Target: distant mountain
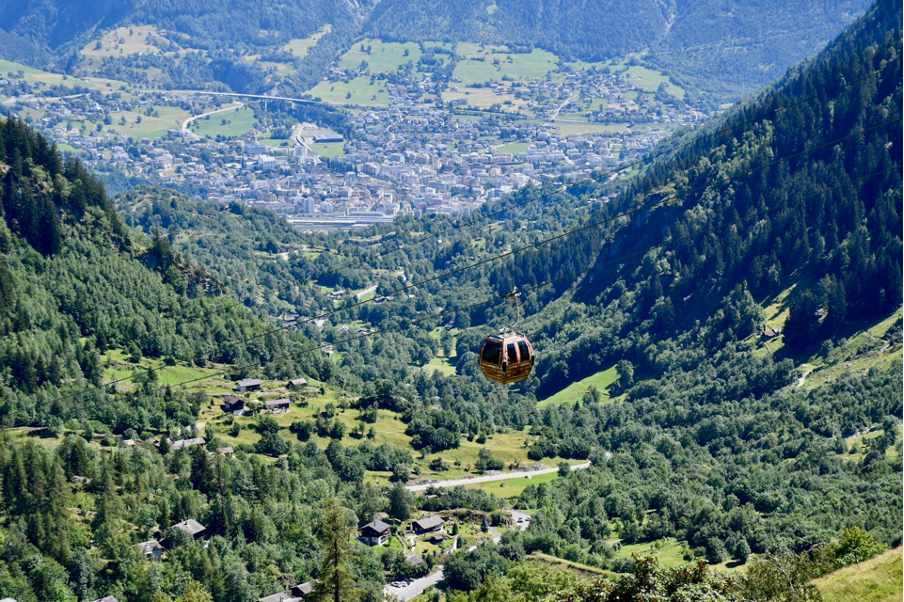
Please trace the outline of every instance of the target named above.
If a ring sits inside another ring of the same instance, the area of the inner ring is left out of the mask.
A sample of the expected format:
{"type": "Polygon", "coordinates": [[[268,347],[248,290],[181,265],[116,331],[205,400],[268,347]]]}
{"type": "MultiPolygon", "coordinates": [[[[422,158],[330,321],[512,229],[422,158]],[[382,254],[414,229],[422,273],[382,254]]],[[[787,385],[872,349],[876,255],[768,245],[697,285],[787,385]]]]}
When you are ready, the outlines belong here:
{"type": "Polygon", "coordinates": [[[333,31],[350,32],[357,27],[359,9],[356,3],[334,3],[327,0],[293,0],[289,2],[274,0],[234,0],[223,3],[211,3],[200,0],[173,1],[163,0],[130,0],[126,2],[79,0],[12,0],[5,4],[0,20],[0,57],[42,67],[47,66],[70,70],[78,63],[78,51],[104,31],[121,26],[151,26],[166,33],[166,39],[185,49],[204,50],[227,57],[240,48],[277,48],[294,38],[305,38],[329,24],[333,31]]]}
{"type": "Polygon", "coordinates": [[[556,0],[440,1],[426,3],[415,0],[384,0],[374,8],[365,25],[365,31],[386,40],[449,40],[542,47],[568,59],[601,60],[631,53],[646,53],[648,61],[668,69],[671,74],[722,96],[737,96],[765,84],[782,74],[788,66],[816,52],[869,5],[863,0],[757,0],[750,2],[728,2],[712,0],[632,0],[628,3],[611,0],[589,0],[579,3],[556,0]]]}

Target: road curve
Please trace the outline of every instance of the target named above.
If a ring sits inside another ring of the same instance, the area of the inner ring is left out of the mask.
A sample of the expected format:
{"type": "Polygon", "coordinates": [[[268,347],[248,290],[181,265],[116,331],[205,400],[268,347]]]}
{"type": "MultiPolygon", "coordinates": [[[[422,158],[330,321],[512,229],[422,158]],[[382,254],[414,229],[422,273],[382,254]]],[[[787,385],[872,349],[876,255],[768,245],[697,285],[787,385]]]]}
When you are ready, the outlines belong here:
{"type": "MultiPolygon", "coordinates": [[[[431,487],[443,488],[470,485],[481,483],[500,481],[553,473],[558,472],[558,468],[547,468],[542,470],[531,471],[515,472],[467,478],[433,482],[426,484],[411,485],[406,487],[409,491],[414,492],[424,491],[431,487]]],[[[581,464],[572,465],[571,470],[587,469],[591,464],[589,461],[581,464]]]]}
{"type": "Polygon", "coordinates": [[[183,122],[181,129],[183,134],[190,133],[189,126],[193,121],[212,115],[236,110],[244,106],[244,104],[238,101],[237,104],[226,108],[216,110],[190,117],[183,122]]]}

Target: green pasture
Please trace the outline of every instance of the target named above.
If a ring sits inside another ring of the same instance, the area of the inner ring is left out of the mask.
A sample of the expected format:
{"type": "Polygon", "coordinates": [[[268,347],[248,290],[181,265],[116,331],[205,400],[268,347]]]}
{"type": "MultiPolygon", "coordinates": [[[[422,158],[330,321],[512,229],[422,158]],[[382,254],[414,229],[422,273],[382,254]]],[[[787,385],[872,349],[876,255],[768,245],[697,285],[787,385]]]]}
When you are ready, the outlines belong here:
{"type": "Polygon", "coordinates": [[[191,131],[199,136],[214,138],[218,135],[229,138],[239,138],[255,127],[256,121],[253,110],[248,108],[241,108],[235,111],[212,114],[209,118],[194,120],[191,125],[191,131]]]}
{"type": "Polygon", "coordinates": [[[310,50],[316,45],[320,38],[332,32],[332,28],[330,24],[326,24],[321,30],[303,39],[291,39],[282,49],[291,53],[300,59],[305,58],[310,50]]]}
{"type": "Polygon", "coordinates": [[[477,83],[484,83],[492,80],[501,81],[506,76],[516,81],[530,81],[543,79],[551,71],[557,68],[558,56],[544,50],[534,49],[530,54],[503,53],[496,53],[486,54],[483,60],[466,59],[459,61],[452,76],[460,80],[462,85],[466,86],[477,83]],[[498,60],[498,64],[493,63],[498,60]]]}
{"type": "Polygon", "coordinates": [[[571,404],[582,401],[583,395],[592,387],[594,387],[601,393],[604,403],[612,401],[609,395],[609,387],[613,385],[619,378],[614,365],[607,369],[585,378],[578,381],[573,382],[565,388],[549,397],[537,403],[537,407],[541,408],[551,404],[559,405],[564,404],[571,404]]]}
{"type": "Polygon", "coordinates": [[[413,42],[402,43],[392,42],[383,42],[379,40],[367,39],[355,43],[340,59],[338,65],[342,69],[355,69],[365,60],[368,64],[368,72],[374,74],[397,72],[400,67],[409,61],[416,65],[420,59],[421,52],[418,44],[413,42]],[[361,50],[362,46],[365,48],[370,47],[370,53],[361,50]],[[409,56],[404,56],[407,50],[409,56]]]}
{"type": "Polygon", "coordinates": [[[372,84],[370,77],[361,76],[348,81],[321,81],[308,92],[313,98],[319,98],[325,103],[345,105],[343,104],[374,106],[387,105],[389,101],[389,94],[383,82],[375,79],[372,84]]]}

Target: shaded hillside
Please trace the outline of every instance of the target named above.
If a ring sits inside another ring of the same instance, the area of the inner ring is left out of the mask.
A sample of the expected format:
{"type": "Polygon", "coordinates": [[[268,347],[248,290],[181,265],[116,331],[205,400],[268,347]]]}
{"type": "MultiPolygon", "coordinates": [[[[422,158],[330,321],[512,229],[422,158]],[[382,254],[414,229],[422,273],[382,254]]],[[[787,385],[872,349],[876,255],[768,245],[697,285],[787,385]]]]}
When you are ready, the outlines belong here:
{"type": "Polygon", "coordinates": [[[834,2],[761,0],[736,4],[703,0],[634,0],[627,2],[596,0],[580,3],[540,0],[521,2],[515,0],[454,2],[445,0],[428,3],[406,0],[384,0],[373,9],[364,28],[379,38],[397,41],[451,40],[545,48],[566,58],[598,61],[630,53],[649,52],[648,60],[669,70],[670,74],[720,98],[735,98],[780,76],[788,66],[815,52],[865,9],[867,3],[861,0],[842,0],[834,2]]]}
{"type": "MultiPolygon", "coordinates": [[[[792,300],[786,342],[795,349],[807,349],[836,334],[846,322],[888,315],[901,300],[901,149],[900,118],[901,114],[900,7],[884,0],[872,8],[869,15],[787,79],[709,126],[702,134],[754,119],[679,151],[674,158],[660,162],[588,222],[660,200],[668,201],[625,220],[623,227],[610,222],[600,255],[588,256],[574,243],[518,256],[490,278],[500,291],[546,280],[538,265],[573,265],[581,269],[619,259],[665,243],[683,241],[592,273],[578,287],[575,298],[600,314],[602,325],[583,332],[558,331],[538,367],[548,383],[585,377],[625,354],[635,362],[655,366],[648,344],[691,327],[699,320],[704,335],[715,345],[744,338],[757,331],[762,322],[755,304],[799,281],[805,282],[792,300]],[[695,235],[755,213],[756,217],[699,237],[695,235]],[[770,116],[776,108],[797,105],[770,116]],[[838,89],[840,82],[860,82],[838,89]]],[[[540,299],[550,299],[551,287],[539,292],[540,299]]]]}

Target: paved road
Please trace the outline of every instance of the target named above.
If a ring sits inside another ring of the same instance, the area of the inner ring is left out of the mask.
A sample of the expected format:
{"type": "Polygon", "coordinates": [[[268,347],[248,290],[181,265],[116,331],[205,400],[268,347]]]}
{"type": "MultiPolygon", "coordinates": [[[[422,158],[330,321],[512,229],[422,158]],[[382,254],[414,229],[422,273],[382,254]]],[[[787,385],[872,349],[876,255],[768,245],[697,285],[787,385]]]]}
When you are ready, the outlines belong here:
{"type": "MultiPolygon", "coordinates": [[[[548,468],[535,471],[514,472],[501,474],[467,478],[433,482],[428,484],[420,484],[407,486],[408,490],[413,492],[424,491],[431,487],[445,488],[463,485],[469,485],[481,483],[507,480],[547,474],[558,472],[558,468],[548,468]]],[[[587,469],[591,464],[590,462],[570,466],[572,470],[587,469]]]]}
{"type": "Polygon", "coordinates": [[[414,580],[406,588],[396,588],[389,585],[384,585],[384,594],[387,596],[392,596],[404,601],[410,600],[420,594],[429,587],[438,584],[443,578],[443,573],[442,568],[422,578],[414,580]]]}

